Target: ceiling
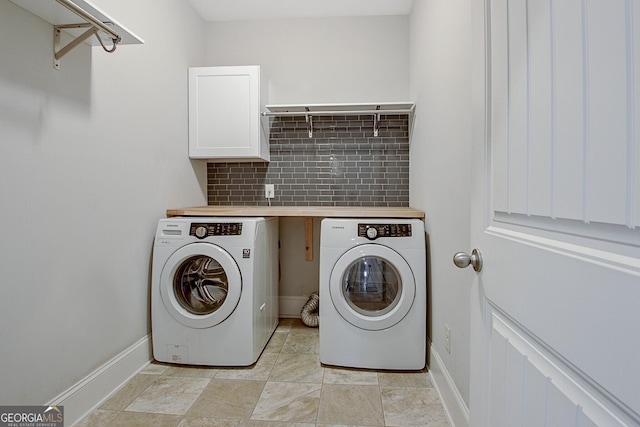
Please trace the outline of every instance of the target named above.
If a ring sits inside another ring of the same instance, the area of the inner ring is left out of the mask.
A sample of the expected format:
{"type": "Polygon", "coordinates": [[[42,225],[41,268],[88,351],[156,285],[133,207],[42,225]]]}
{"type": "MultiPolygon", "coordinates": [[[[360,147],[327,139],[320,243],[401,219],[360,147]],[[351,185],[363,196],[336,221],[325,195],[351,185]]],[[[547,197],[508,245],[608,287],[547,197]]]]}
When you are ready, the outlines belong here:
{"type": "Polygon", "coordinates": [[[360,16],[391,15],[409,15],[414,0],[188,0],[191,5],[204,20],[209,22],[243,20],[286,18],[360,16]]]}

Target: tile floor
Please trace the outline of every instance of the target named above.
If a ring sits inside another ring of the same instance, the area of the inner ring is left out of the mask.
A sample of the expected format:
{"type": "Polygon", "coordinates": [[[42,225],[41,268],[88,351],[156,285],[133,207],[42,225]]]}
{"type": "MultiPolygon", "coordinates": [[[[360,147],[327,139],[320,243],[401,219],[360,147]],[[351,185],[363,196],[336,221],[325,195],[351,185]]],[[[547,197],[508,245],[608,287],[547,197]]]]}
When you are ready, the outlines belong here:
{"type": "Polygon", "coordinates": [[[319,336],[318,329],[307,328],[297,319],[282,319],[267,347],[255,365],[245,368],[221,368],[191,367],[152,363],[118,391],[101,406],[76,425],[81,427],[116,426],[190,427],[217,426],[287,427],[338,426],[449,426],[443,408],[426,372],[393,372],[337,368],[320,365],[318,347],[319,336]]]}

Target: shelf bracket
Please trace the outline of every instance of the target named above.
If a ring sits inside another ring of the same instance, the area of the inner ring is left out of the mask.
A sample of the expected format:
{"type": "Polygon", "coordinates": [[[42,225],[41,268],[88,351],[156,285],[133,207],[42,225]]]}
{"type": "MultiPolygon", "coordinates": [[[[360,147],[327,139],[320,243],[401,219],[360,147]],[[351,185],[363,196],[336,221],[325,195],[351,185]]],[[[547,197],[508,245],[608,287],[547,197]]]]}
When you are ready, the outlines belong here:
{"type": "MultiPolygon", "coordinates": [[[[307,113],[306,115],[305,113],[305,118],[307,123],[308,133],[308,137],[311,138],[312,138],[313,134],[313,116],[307,113]]],[[[305,108],[308,113],[309,109],[307,108],[305,108]]]]}
{"type": "Polygon", "coordinates": [[[54,25],[54,68],[60,70],[60,59],[70,51],[94,34],[105,51],[110,53],[115,51],[118,43],[122,41],[121,37],[108,26],[114,24],[111,22],[103,22],[95,17],[72,2],[68,0],[55,0],[59,3],[80,17],[87,21],[87,23],[62,25],[54,25]],[[61,29],[76,29],[78,28],[88,28],[87,30],[64,47],[60,48],[61,29]],[[105,45],[97,32],[102,31],[110,35],[113,45],[109,50],[105,45]]]}
{"type": "MultiPolygon", "coordinates": [[[[121,39],[117,34],[112,38],[113,46],[109,49],[104,45],[98,33],[101,28],[98,28],[95,24],[89,23],[82,23],[78,24],[54,25],[54,68],[58,70],[60,69],[60,59],[69,52],[91,36],[95,35],[98,40],[105,51],[109,53],[114,52],[121,39]],[[77,29],[80,28],[88,28],[85,32],[75,38],[65,46],[61,48],[61,30],[66,29],[77,29]]],[[[104,22],[103,25],[112,25],[112,22],[104,22]]]]}
{"type": "Polygon", "coordinates": [[[60,59],[69,52],[95,33],[94,26],[90,24],[70,24],[68,25],[58,25],[54,26],[54,68],[58,70],[60,69],[60,59]],[[90,28],[65,46],[61,48],[61,30],[71,28],[90,28]]]}
{"type": "MultiPolygon", "coordinates": [[[[377,113],[373,114],[374,123],[373,124],[374,133],[374,137],[378,137],[379,133],[380,117],[380,113],[377,113]]],[[[377,106],[375,111],[379,111],[380,110],[380,106],[377,106]]]]}

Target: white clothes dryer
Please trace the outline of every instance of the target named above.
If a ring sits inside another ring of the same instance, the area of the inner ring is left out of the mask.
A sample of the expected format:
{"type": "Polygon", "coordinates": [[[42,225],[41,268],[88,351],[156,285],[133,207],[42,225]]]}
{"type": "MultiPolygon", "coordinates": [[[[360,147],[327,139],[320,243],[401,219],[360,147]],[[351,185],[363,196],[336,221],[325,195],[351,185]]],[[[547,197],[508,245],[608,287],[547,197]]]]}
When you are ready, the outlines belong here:
{"type": "Polygon", "coordinates": [[[278,218],[204,217],[177,217],[159,220],[153,249],[151,303],[153,355],[157,361],[180,364],[223,366],[247,366],[256,362],[278,324],[278,218]]]}
{"type": "Polygon", "coordinates": [[[342,219],[326,218],[321,224],[320,259],[320,360],[323,364],[357,368],[401,370],[420,370],[426,366],[426,252],[424,223],[418,219],[342,219]]]}

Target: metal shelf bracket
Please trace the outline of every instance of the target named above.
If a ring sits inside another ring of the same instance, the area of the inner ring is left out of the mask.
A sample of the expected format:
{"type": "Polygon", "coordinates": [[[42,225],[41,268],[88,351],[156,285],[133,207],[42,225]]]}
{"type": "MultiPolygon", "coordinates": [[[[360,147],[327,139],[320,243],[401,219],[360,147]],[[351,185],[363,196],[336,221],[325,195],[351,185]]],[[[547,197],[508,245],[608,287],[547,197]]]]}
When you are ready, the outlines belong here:
{"type": "Polygon", "coordinates": [[[69,0],[55,0],[59,3],[78,16],[87,21],[88,23],[59,25],[54,25],[54,68],[60,70],[60,59],[69,52],[92,35],[95,35],[103,49],[110,53],[114,52],[118,44],[123,39],[112,29],[108,27],[114,23],[110,22],[103,22],[98,19],[69,0]],[[80,28],[89,28],[65,46],[61,48],[61,30],[66,29],[77,29],[80,28]],[[99,35],[99,31],[103,31],[111,38],[113,45],[110,49],[106,47],[99,35]]]}
{"type": "Polygon", "coordinates": [[[60,69],[60,59],[84,41],[90,45],[95,46],[100,45],[106,51],[110,53],[115,51],[117,45],[124,44],[141,44],[145,42],[135,34],[87,0],[10,0],[14,3],[53,25],[54,34],[53,43],[54,69],[60,69]],[[72,41],[62,47],[62,38],[72,41]],[[62,30],[74,39],[62,37],[62,30]],[[95,40],[90,37],[96,35],[95,40]]]}
{"type": "Polygon", "coordinates": [[[70,24],[68,25],[58,25],[54,26],[54,68],[58,70],[60,69],[60,59],[69,52],[95,33],[95,27],[90,24],[70,24]],[[61,48],[61,31],[64,29],[70,29],[73,28],[90,28],[65,46],[61,48]]]}
{"type": "MultiPolygon", "coordinates": [[[[378,137],[379,132],[380,120],[380,115],[381,114],[377,113],[373,115],[374,123],[373,122],[374,133],[374,137],[378,137]]],[[[376,106],[376,111],[378,111],[380,110],[380,106],[376,106]]]]}
{"type": "MultiPolygon", "coordinates": [[[[308,137],[311,138],[312,138],[313,134],[313,116],[309,114],[305,114],[306,124],[307,122],[308,133],[308,137]]],[[[309,109],[307,108],[305,108],[308,113],[309,109]]]]}

